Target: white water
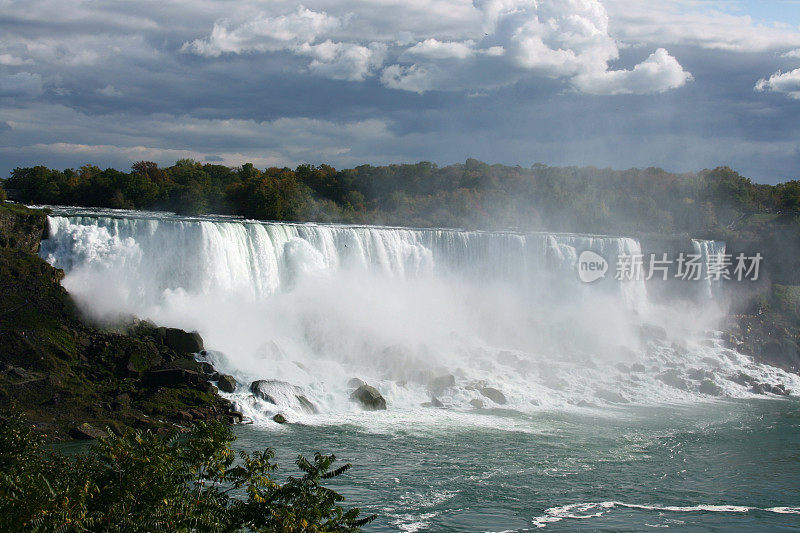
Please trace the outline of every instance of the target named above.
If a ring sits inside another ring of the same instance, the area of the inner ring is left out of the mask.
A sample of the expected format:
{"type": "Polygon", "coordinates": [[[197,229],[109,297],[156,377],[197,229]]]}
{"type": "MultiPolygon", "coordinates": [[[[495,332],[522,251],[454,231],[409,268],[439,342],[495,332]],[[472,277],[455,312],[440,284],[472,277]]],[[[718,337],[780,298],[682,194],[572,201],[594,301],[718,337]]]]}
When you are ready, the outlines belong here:
{"type": "MultiPolygon", "coordinates": [[[[509,402],[502,407],[520,410],[709,399],[697,390],[702,379],[711,379],[728,396],[748,396],[747,389],[726,379],[741,371],[765,381],[800,388],[796,378],[773,368],[760,366],[725,346],[711,329],[719,314],[713,285],[702,285],[697,301],[662,306],[648,300],[645,281],[613,281],[614,256],[641,253],[636,239],[565,234],[534,234],[250,222],[221,218],[182,218],[163,214],[61,209],[49,218],[51,237],[42,243],[41,256],[67,272],[64,284],[88,314],[104,320],[125,312],[165,325],[200,331],[216,369],[234,375],[241,386],[232,396],[248,415],[262,422],[278,410],[291,419],[315,423],[369,416],[348,400],[348,379],[358,377],[380,389],[392,412],[383,419],[400,423],[427,411],[419,405],[435,396],[457,413],[472,411],[471,400],[481,400],[487,408],[500,407],[478,391],[486,385],[501,390],[509,402]],[[299,387],[322,413],[309,415],[289,402],[278,407],[252,398],[247,386],[255,379],[280,379],[299,387]],[[582,250],[593,250],[612,261],[608,278],[588,286],[577,279],[575,261],[582,250]],[[647,322],[666,328],[668,340],[641,339],[638,328],[647,322]],[[666,384],[654,376],[670,369],[688,381],[685,391],[666,384]],[[432,391],[431,379],[453,373],[457,386],[432,391]],[[629,373],[617,365],[643,364],[646,371],[629,373]]],[[[703,254],[719,251],[720,244],[694,240],[694,249],[703,254]]]]}

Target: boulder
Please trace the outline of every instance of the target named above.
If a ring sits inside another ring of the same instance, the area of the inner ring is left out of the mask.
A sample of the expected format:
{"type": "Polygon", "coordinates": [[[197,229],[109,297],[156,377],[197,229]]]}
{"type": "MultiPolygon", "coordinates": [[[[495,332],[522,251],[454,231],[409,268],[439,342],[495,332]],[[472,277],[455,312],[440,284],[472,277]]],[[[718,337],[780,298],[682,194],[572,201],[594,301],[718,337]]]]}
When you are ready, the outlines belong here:
{"type": "Polygon", "coordinates": [[[688,370],[687,375],[690,379],[699,381],[711,379],[714,377],[714,373],[707,370],[693,368],[688,370]]]}
{"type": "Polygon", "coordinates": [[[482,400],[478,399],[473,399],[469,401],[470,405],[477,409],[481,409],[484,408],[484,403],[482,400]]]}
{"type": "Polygon", "coordinates": [[[714,396],[723,396],[723,389],[710,379],[703,380],[698,389],[700,393],[709,395],[714,396]]]}
{"type": "Polygon", "coordinates": [[[366,384],[363,380],[353,377],[355,378],[351,378],[347,383],[347,386],[354,389],[366,384]]]}
{"type": "Polygon", "coordinates": [[[682,390],[689,390],[689,384],[686,380],[679,376],[675,370],[668,370],[657,375],[656,378],[666,384],[672,387],[682,390]]]}
{"type": "Polygon", "coordinates": [[[189,332],[175,328],[158,328],[158,334],[164,344],[173,350],[179,353],[197,353],[203,351],[203,340],[197,331],[189,332]]]}
{"type": "Polygon", "coordinates": [[[784,396],[789,396],[791,392],[787,390],[783,384],[777,384],[779,385],[772,386],[770,391],[774,394],[784,396]]]}
{"type": "Polygon", "coordinates": [[[435,397],[433,397],[430,402],[425,402],[421,404],[424,407],[431,407],[440,408],[444,407],[443,403],[435,397]]]}
{"type": "Polygon", "coordinates": [[[198,385],[206,381],[203,375],[193,371],[177,368],[172,369],[152,370],[146,373],[142,379],[145,384],[151,386],[172,386],[184,384],[187,385],[198,385]]]}
{"type": "Polygon", "coordinates": [[[633,372],[638,373],[642,373],[646,372],[646,370],[645,366],[639,363],[635,363],[630,366],[630,371],[633,372]]]}
{"type": "Polygon", "coordinates": [[[251,383],[250,390],[256,397],[273,404],[282,407],[287,407],[298,410],[302,410],[314,414],[318,412],[316,406],[305,396],[300,388],[286,382],[275,380],[258,380],[251,383]]]}
{"type": "Polygon", "coordinates": [[[629,400],[619,393],[615,391],[612,391],[604,389],[599,389],[595,391],[596,397],[610,403],[620,404],[625,403],[629,403],[629,400]]]}
{"type": "Polygon", "coordinates": [[[451,374],[448,374],[440,376],[431,379],[428,385],[429,390],[434,394],[438,395],[448,388],[455,386],[455,377],[451,374]]]}
{"type": "Polygon", "coordinates": [[[278,413],[272,417],[272,420],[279,424],[283,424],[286,423],[286,419],[282,414],[278,413]]]}
{"type": "Polygon", "coordinates": [[[69,435],[75,439],[84,440],[89,440],[108,437],[108,435],[105,431],[95,428],[88,423],[84,423],[79,426],[70,430],[69,435]]]}
{"type": "Polygon", "coordinates": [[[482,387],[479,391],[482,395],[496,403],[500,405],[503,405],[507,403],[507,400],[503,393],[497,389],[490,387],[482,387]]]}
{"type": "Polygon", "coordinates": [[[233,393],[236,387],[237,383],[234,377],[226,374],[219,375],[218,383],[218,387],[220,391],[228,393],[233,393]]]}
{"type": "Polygon", "coordinates": [[[350,396],[351,400],[358,401],[367,410],[386,410],[386,401],[377,389],[369,385],[364,384],[357,389],[350,396]]]}

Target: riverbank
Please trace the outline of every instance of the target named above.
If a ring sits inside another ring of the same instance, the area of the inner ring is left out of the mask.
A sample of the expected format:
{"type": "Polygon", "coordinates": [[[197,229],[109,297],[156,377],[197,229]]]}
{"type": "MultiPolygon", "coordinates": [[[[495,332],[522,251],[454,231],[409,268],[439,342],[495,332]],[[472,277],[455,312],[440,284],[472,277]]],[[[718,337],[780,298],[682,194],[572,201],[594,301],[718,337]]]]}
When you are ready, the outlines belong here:
{"type": "Polygon", "coordinates": [[[101,437],[107,428],[121,435],[128,427],[166,431],[175,425],[185,427],[196,421],[236,421],[227,401],[217,395],[217,390],[209,381],[215,371],[208,364],[195,361],[194,354],[203,350],[202,339],[195,333],[163,328],[133,319],[111,330],[90,324],[82,317],[73,300],[60,283],[65,274],[35,255],[46,229],[46,213],[17,205],[0,203],[0,294],[4,295],[0,309],[0,407],[16,404],[30,422],[50,440],[101,437]]]}

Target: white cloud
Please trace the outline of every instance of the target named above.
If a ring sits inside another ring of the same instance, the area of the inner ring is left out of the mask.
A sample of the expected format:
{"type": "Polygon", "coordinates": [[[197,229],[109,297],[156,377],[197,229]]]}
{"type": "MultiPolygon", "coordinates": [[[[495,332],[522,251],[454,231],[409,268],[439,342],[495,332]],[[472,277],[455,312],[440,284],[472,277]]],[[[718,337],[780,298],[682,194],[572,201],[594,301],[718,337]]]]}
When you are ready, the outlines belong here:
{"type": "Polygon", "coordinates": [[[416,64],[408,67],[397,65],[392,65],[384,69],[381,75],[381,81],[383,85],[389,88],[414,92],[421,94],[430,90],[433,88],[433,78],[432,73],[425,68],[416,64]]]}
{"type": "Polygon", "coordinates": [[[300,6],[294,13],[272,17],[262,14],[254,19],[232,28],[229,21],[215,23],[211,33],[207,38],[195,40],[184,44],[181,50],[208,57],[218,57],[224,53],[241,54],[251,52],[270,52],[293,49],[298,46],[311,43],[342,25],[341,20],[324,12],[317,12],[300,6]]]}
{"type": "Polygon", "coordinates": [[[312,45],[305,43],[297,48],[296,53],[300,55],[305,55],[313,58],[308,68],[313,72],[334,79],[340,79],[352,81],[362,81],[372,74],[373,70],[380,67],[383,63],[387,47],[384,43],[371,43],[368,47],[352,43],[340,43],[327,40],[321,43],[312,45]]]}
{"type": "Polygon", "coordinates": [[[478,41],[442,41],[431,38],[419,42],[405,51],[399,58],[399,64],[388,66],[380,78],[386,87],[422,93],[431,90],[461,90],[506,85],[532,74],[571,81],[574,89],[593,94],[657,93],[683,86],[691,77],[666,50],[660,49],[631,70],[610,70],[610,63],[619,58],[619,45],[609,33],[609,17],[599,0],[571,0],[566,2],[555,0],[477,0],[475,6],[482,12],[484,36],[478,41]],[[484,75],[491,70],[492,76],[484,75]]]}
{"type": "Polygon", "coordinates": [[[631,70],[600,71],[577,75],[572,81],[575,87],[584,92],[601,95],[638,94],[658,93],[682,86],[692,78],[691,74],[685,71],[677,61],[664,49],[660,48],[631,70]]]}
{"type": "Polygon", "coordinates": [[[416,43],[416,44],[405,51],[406,55],[429,59],[465,59],[475,54],[474,46],[475,42],[470,40],[462,42],[445,42],[432,38],[416,43]]]}
{"type": "Polygon", "coordinates": [[[792,50],[782,54],[780,57],[784,58],[799,59],[800,59],[800,48],[794,50],[792,50]]]}
{"type": "Polygon", "coordinates": [[[679,45],[740,52],[761,52],[791,48],[800,46],[800,31],[795,27],[779,22],[769,24],[756,22],[751,16],[726,13],[714,6],[724,7],[717,2],[682,0],[664,0],[645,2],[638,0],[604,0],[605,5],[611,15],[610,20],[611,33],[621,41],[631,44],[679,45]]]}
{"type": "Polygon", "coordinates": [[[778,71],[767,79],[760,79],[755,86],[755,90],[760,91],[769,91],[782,93],[793,99],[800,99],[800,68],[787,72],[778,71]]]}

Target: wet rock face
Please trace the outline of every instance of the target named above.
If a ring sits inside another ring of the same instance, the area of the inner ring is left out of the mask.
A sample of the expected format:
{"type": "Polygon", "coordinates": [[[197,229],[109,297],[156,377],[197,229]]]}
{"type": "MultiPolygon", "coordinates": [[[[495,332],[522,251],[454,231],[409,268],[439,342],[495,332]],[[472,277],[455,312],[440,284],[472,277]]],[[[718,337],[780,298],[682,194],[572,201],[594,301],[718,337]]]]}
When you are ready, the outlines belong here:
{"type": "Polygon", "coordinates": [[[317,407],[305,396],[300,388],[289,383],[277,380],[258,380],[251,383],[250,390],[257,398],[280,407],[288,407],[294,409],[301,410],[315,415],[318,411],[317,407]]]}
{"type": "Polygon", "coordinates": [[[490,387],[482,387],[479,391],[483,396],[491,400],[497,404],[502,405],[506,404],[507,400],[503,393],[497,389],[490,387]]]}
{"type": "Polygon", "coordinates": [[[158,334],[164,344],[173,350],[179,353],[196,353],[201,352],[204,348],[202,338],[197,331],[192,332],[188,332],[175,328],[158,328],[158,334]]]}
{"type": "Polygon", "coordinates": [[[362,385],[352,393],[350,397],[351,399],[360,403],[365,410],[386,410],[386,401],[377,389],[369,385],[362,385]]]}
{"type": "Polygon", "coordinates": [[[235,379],[230,375],[224,374],[219,376],[218,382],[218,386],[219,390],[227,393],[231,393],[235,390],[237,383],[235,379]]]}

